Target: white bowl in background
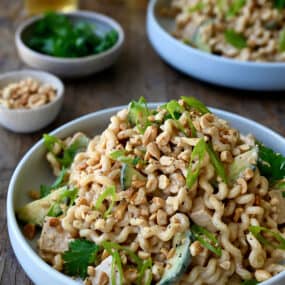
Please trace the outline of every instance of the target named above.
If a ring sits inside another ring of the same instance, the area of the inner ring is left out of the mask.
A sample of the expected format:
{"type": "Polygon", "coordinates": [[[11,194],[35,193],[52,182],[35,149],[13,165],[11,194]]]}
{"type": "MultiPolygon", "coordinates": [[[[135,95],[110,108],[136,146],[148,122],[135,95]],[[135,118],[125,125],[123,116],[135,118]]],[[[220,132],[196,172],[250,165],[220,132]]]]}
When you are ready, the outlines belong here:
{"type": "Polygon", "coordinates": [[[220,56],[201,51],[185,44],[171,35],[175,28],[175,20],[161,16],[158,10],[162,7],[169,7],[171,0],[150,0],[147,15],[147,32],[149,40],[156,51],[165,61],[175,68],[187,74],[199,79],[218,85],[240,89],[257,90],[255,91],[285,90],[285,82],[284,78],[285,68],[285,63],[279,62],[257,62],[241,61],[220,56]]]}
{"type": "Polygon", "coordinates": [[[113,29],[117,31],[118,35],[118,39],[114,46],[107,50],[99,54],[76,58],[63,58],[51,56],[35,51],[30,48],[25,44],[24,39],[31,34],[33,25],[44,16],[36,16],[29,19],[22,23],[17,29],[15,35],[15,41],[19,55],[23,62],[32,67],[35,68],[48,71],[64,78],[83,77],[103,70],[111,66],[117,59],[121,51],[124,40],[124,31],[118,22],[107,16],[93,12],[83,11],[76,11],[64,14],[73,22],[83,21],[94,25],[98,34],[103,35],[107,32],[113,29]]]}
{"type": "MultiPolygon", "coordinates": [[[[47,183],[52,183],[53,180],[49,166],[45,158],[45,148],[42,139],[27,152],[18,165],[11,179],[9,186],[7,200],[7,219],[9,235],[12,246],[19,262],[30,278],[38,285],[54,284],[59,285],[74,285],[83,283],[79,281],[76,281],[52,268],[40,258],[36,251],[36,243],[28,240],[23,235],[15,214],[15,209],[19,208],[29,201],[28,194],[29,189],[38,189],[40,184],[47,183]]],[[[278,134],[267,128],[253,121],[232,113],[216,109],[211,109],[214,113],[230,122],[232,126],[238,129],[244,134],[251,133],[260,141],[270,148],[285,155],[285,139],[278,134]]],[[[64,125],[51,133],[61,138],[64,138],[71,135],[76,132],[81,131],[91,136],[98,134],[104,130],[108,125],[110,117],[126,106],[117,107],[103,110],[83,116],[64,125]]],[[[266,285],[277,285],[284,284],[285,280],[285,271],[267,281],[259,284],[266,285]]],[[[153,109],[158,104],[149,104],[153,109]]]]}
{"type": "Polygon", "coordinates": [[[17,82],[21,80],[26,79],[30,77],[37,80],[42,84],[50,84],[55,88],[56,92],[56,96],[54,100],[49,103],[33,109],[10,109],[5,107],[0,104],[0,124],[6,128],[12,131],[20,133],[29,133],[37,131],[41,129],[49,124],[55,119],[59,112],[62,106],[64,93],[64,86],[60,79],[53,75],[49,73],[35,70],[22,70],[18,71],[13,71],[1,74],[0,77],[0,89],[1,89],[11,83],[17,82]]]}

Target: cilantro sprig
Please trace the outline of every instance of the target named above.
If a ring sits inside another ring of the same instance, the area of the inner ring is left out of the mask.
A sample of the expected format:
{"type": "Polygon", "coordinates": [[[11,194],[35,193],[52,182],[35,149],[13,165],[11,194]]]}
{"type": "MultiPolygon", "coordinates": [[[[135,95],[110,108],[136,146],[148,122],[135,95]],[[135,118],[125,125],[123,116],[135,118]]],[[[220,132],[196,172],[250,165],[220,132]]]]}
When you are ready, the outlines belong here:
{"type": "Polygon", "coordinates": [[[64,265],[63,263],[65,273],[71,276],[78,276],[84,279],[87,277],[87,267],[90,265],[95,263],[97,255],[99,251],[99,246],[92,242],[87,240],[81,239],[77,239],[70,242],[69,245],[69,249],[63,253],[63,257],[64,265]]]}
{"type": "Polygon", "coordinates": [[[260,173],[268,179],[273,184],[277,183],[281,179],[285,178],[285,157],[280,154],[275,152],[271,149],[267,147],[266,147],[262,144],[258,144],[259,157],[258,158],[258,167],[260,171],[260,173]]]}
{"type": "Polygon", "coordinates": [[[42,18],[35,22],[28,37],[25,40],[26,44],[32,49],[44,54],[57,57],[70,58],[75,58],[87,56],[100,53],[109,49],[118,41],[118,34],[116,30],[111,30],[105,33],[105,35],[100,35],[96,31],[96,27],[85,21],[81,21],[74,23],[65,15],[50,12],[45,14],[42,18]]]}
{"type": "Polygon", "coordinates": [[[224,32],[224,37],[227,43],[228,43],[234,47],[238,49],[242,49],[248,46],[247,45],[246,39],[242,34],[238,33],[234,30],[233,29],[229,29],[224,32]]]}

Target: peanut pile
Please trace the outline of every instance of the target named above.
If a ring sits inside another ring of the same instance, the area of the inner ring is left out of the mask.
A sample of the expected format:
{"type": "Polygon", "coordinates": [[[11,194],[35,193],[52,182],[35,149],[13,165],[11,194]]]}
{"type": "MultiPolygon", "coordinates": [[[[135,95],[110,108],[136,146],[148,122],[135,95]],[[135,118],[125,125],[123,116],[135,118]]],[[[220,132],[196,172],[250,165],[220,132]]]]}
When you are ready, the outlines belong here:
{"type": "Polygon", "coordinates": [[[49,103],[53,101],[56,97],[56,90],[52,85],[48,84],[43,84],[37,80],[32,78],[27,78],[20,81],[11,83],[4,87],[0,88],[0,105],[10,109],[34,109],[49,103]]]}

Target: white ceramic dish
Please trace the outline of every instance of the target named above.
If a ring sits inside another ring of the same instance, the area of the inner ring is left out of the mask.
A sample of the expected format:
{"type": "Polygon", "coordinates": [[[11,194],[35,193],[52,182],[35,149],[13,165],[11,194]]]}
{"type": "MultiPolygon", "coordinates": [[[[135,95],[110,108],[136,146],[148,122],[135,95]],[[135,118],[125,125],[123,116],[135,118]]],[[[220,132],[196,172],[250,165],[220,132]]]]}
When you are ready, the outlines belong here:
{"type": "Polygon", "coordinates": [[[285,84],[284,76],[285,69],[285,63],[268,63],[244,62],[223,57],[207,53],[191,47],[176,39],[171,35],[175,28],[175,23],[173,19],[162,17],[159,13],[159,7],[168,7],[171,0],[151,0],[148,7],[147,18],[147,31],[150,42],[158,54],[167,62],[172,66],[184,73],[205,81],[219,85],[235,88],[264,91],[273,90],[285,90],[285,84]]]}
{"type": "Polygon", "coordinates": [[[20,71],[14,71],[5,73],[0,75],[0,88],[2,88],[9,84],[9,83],[16,82],[29,77],[36,79],[42,83],[47,83],[53,86],[56,90],[56,97],[53,101],[48,104],[39,107],[34,109],[9,109],[1,105],[0,106],[0,124],[6,128],[12,131],[20,133],[28,133],[36,131],[41,129],[51,123],[55,119],[59,112],[61,108],[63,100],[64,90],[64,85],[58,78],[51,74],[46,72],[31,70],[22,70],[20,71]]]}
{"type": "Polygon", "coordinates": [[[114,46],[108,50],[99,54],[87,56],[79,58],[60,58],[42,54],[31,49],[22,41],[30,34],[33,24],[43,16],[36,16],[27,20],[20,25],[16,31],[15,36],[15,41],[20,58],[28,65],[34,68],[45,70],[63,77],[83,77],[100,71],[107,68],[113,64],[119,56],[124,40],[124,32],[121,26],[113,19],[104,15],[93,12],[81,11],[77,11],[64,14],[73,22],[84,21],[93,24],[96,28],[96,33],[103,35],[112,29],[116,30],[118,33],[118,40],[114,46]]]}
{"type": "MultiPolygon", "coordinates": [[[[41,183],[51,183],[53,180],[51,176],[51,171],[44,157],[45,151],[42,140],[27,152],[17,167],[11,179],[8,191],[7,204],[7,211],[8,229],[11,243],[18,260],[30,278],[38,285],[54,284],[59,285],[71,285],[82,284],[58,272],[43,261],[37,254],[35,250],[35,244],[25,239],[17,222],[15,214],[15,209],[25,204],[28,200],[27,192],[31,189],[37,189],[41,183]]],[[[215,109],[211,109],[217,115],[229,121],[232,125],[244,133],[253,133],[257,138],[268,146],[285,155],[285,139],[276,133],[265,127],[253,121],[231,113],[215,109]]],[[[100,133],[103,129],[107,127],[110,117],[115,113],[122,108],[122,106],[114,108],[107,109],[86,115],[67,124],[54,131],[53,134],[63,138],[76,132],[81,131],[85,132],[91,136],[100,133]]],[[[265,282],[261,284],[266,285],[277,285],[284,284],[285,280],[285,271],[265,282]]],[[[154,108],[157,104],[150,104],[154,108]]]]}

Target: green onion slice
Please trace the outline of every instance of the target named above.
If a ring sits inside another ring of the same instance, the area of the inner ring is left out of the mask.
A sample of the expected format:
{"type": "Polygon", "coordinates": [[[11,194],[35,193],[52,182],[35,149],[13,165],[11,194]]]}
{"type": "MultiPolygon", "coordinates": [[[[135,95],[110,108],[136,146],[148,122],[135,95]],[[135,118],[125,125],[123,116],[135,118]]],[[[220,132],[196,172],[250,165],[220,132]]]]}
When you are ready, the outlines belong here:
{"type": "Polygon", "coordinates": [[[191,226],[191,230],[193,234],[195,239],[199,241],[203,246],[211,251],[220,257],[222,254],[222,249],[219,243],[214,234],[213,234],[206,229],[202,227],[195,224],[191,226]]]}
{"type": "Polygon", "coordinates": [[[197,99],[193,97],[191,97],[181,96],[182,100],[190,107],[195,109],[201,113],[202,114],[211,113],[210,111],[202,102],[197,99]]]}
{"type": "Polygon", "coordinates": [[[285,249],[285,238],[284,238],[277,232],[271,230],[264,227],[256,226],[249,226],[249,230],[255,237],[259,242],[267,246],[269,246],[278,249],[285,249]],[[274,243],[268,240],[262,236],[261,232],[264,232],[271,235],[276,241],[274,243]]]}
{"type": "Polygon", "coordinates": [[[107,210],[104,214],[104,218],[105,218],[109,215],[113,208],[116,200],[116,190],[115,186],[110,186],[105,189],[105,190],[98,198],[95,205],[95,209],[98,210],[101,206],[103,202],[106,198],[110,196],[111,198],[111,202],[108,209],[107,210]]]}

